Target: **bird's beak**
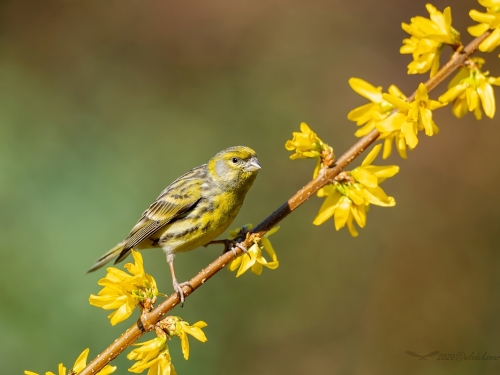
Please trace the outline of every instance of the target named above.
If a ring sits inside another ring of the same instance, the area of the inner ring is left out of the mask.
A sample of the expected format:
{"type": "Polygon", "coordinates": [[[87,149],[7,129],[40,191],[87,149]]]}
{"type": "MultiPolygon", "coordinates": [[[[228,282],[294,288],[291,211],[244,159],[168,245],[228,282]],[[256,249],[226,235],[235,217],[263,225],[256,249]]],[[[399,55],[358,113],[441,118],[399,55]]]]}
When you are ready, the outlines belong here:
{"type": "Polygon", "coordinates": [[[258,170],[262,168],[258,162],[257,158],[253,157],[247,162],[245,169],[249,172],[253,172],[258,170]]]}

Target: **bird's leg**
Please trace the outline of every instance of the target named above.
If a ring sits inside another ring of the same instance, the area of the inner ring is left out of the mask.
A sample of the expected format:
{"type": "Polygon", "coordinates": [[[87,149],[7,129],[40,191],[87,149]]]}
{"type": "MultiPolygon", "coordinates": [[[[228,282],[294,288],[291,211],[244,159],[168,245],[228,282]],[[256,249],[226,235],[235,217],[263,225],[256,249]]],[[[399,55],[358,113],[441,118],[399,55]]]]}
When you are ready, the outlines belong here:
{"type": "Polygon", "coordinates": [[[189,286],[192,290],[193,288],[189,282],[184,282],[180,284],[177,281],[176,276],[175,278],[174,263],[175,255],[173,254],[168,254],[167,257],[167,261],[169,265],[171,273],[174,291],[178,294],[181,301],[181,305],[183,306],[185,298],[184,293],[182,287],[187,286],[189,286]]]}

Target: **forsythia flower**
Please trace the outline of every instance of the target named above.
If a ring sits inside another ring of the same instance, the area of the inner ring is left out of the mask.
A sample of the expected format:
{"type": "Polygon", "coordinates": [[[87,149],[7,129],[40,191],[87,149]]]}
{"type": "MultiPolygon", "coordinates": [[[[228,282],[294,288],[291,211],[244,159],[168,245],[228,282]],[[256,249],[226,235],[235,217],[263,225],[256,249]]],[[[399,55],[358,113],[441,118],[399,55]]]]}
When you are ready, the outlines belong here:
{"type": "MultiPolygon", "coordinates": [[[[74,367],[70,370],[70,374],[77,374],[83,370],[86,366],[86,363],[89,352],[89,350],[87,347],[80,355],[75,362],[74,367]]],[[[108,375],[112,373],[116,370],[116,366],[107,365],[95,375],[108,375]]],[[[58,367],[58,375],[66,375],[66,369],[61,362],[58,367]]],[[[24,374],[27,375],[38,375],[37,373],[30,371],[25,371],[24,374]]],[[[47,375],[56,375],[51,371],[44,373],[47,375]]]]}
{"type": "Polygon", "coordinates": [[[354,91],[360,95],[371,101],[371,103],[365,104],[350,111],[348,115],[348,120],[355,121],[358,126],[365,125],[356,131],[355,136],[360,137],[364,136],[374,129],[377,122],[387,117],[394,108],[392,104],[384,100],[382,96],[382,87],[375,87],[366,81],[359,78],[349,78],[349,84],[354,91]]]}
{"type": "Polygon", "coordinates": [[[108,316],[112,325],[114,325],[128,318],[132,313],[136,305],[138,305],[149,310],[155,302],[158,295],[158,290],[154,278],[144,271],[142,255],[136,251],[131,251],[136,264],[129,263],[124,266],[131,274],[125,272],[113,267],[107,269],[108,273],[105,278],[100,279],[98,284],[104,287],[97,296],[91,295],[89,299],[90,304],[107,310],[116,309],[113,313],[108,316]]]}
{"type": "Polygon", "coordinates": [[[127,355],[127,359],[138,361],[128,370],[131,372],[140,373],[149,368],[148,375],[176,375],[176,372],[172,362],[168,347],[166,343],[166,336],[162,336],[145,342],[133,345],[141,346],[139,348],[135,349],[127,355]]]}
{"type": "Polygon", "coordinates": [[[258,239],[254,239],[254,243],[248,250],[248,251],[232,261],[228,268],[231,272],[237,270],[236,277],[239,277],[249,269],[256,275],[261,275],[264,266],[270,269],[276,269],[279,265],[276,253],[268,237],[276,232],[279,228],[278,226],[273,228],[262,237],[258,239]],[[271,261],[266,260],[262,253],[264,249],[271,258],[271,261]]]}
{"type": "Polygon", "coordinates": [[[302,122],[300,125],[300,132],[293,132],[293,139],[286,141],[285,148],[290,151],[295,151],[295,154],[291,155],[289,159],[306,158],[312,158],[319,157],[321,152],[326,144],[312,131],[306,123],[302,122]]]}
{"type": "Polygon", "coordinates": [[[437,101],[429,99],[426,86],[422,83],[418,87],[414,101],[410,103],[397,96],[390,94],[383,94],[383,98],[395,106],[398,110],[398,112],[382,121],[377,124],[377,128],[381,133],[400,130],[407,144],[411,149],[415,148],[418,143],[417,134],[419,130],[425,130],[426,135],[431,136],[439,131],[432,118],[432,111],[445,105],[445,103],[441,103],[437,101]]]}
{"type": "Polygon", "coordinates": [[[190,351],[189,348],[188,334],[192,336],[198,340],[205,343],[207,339],[202,329],[206,327],[207,323],[203,321],[199,321],[192,325],[192,326],[188,323],[177,316],[169,316],[159,322],[158,326],[166,332],[171,337],[176,336],[180,338],[181,342],[181,348],[185,359],[188,360],[190,351]]]}
{"type": "Polygon", "coordinates": [[[450,6],[446,8],[443,13],[439,12],[432,4],[427,4],[426,8],[430,15],[430,19],[419,16],[412,18],[410,24],[402,23],[403,30],[410,34],[410,38],[402,40],[404,44],[400,50],[400,54],[412,54],[414,60],[408,66],[408,74],[424,73],[431,70],[431,77],[435,75],[439,68],[439,60],[442,49],[445,44],[456,46],[460,41],[459,33],[451,26],[452,19],[450,6]]]}
{"type": "Polygon", "coordinates": [[[470,34],[476,37],[480,36],[489,29],[493,30],[491,34],[479,45],[479,50],[483,52],[490,52],[500,45],[500,0],[479,0],[479,3],[483,6],[487,8],[487,12],[483,13],[476,10],[471,10],[469,13],[470,17],[475,21],[480,22],[477,25],[469,27],[468,30],[470,34]]]}
{"type": "Polygon", "coordinates": [[[403,45],[400,49],[400,54],[412,54],[413,61],[408,64],[408,74],[424,73],[431,70],[431,77],[435,75],[439,68],[440,64],[440,54],[442,50],[442,45],[434,40],[428,39],[421,39],[411,36],[412,37],[403,40],[403,45]]]}
{"type": "Polygon", "coordinates": [[[386,207],[390,207],[395,205],[395,201],[393,197],[388,197],[385,193],[378,185],[386,179],[393,176],[400,171],[398,166],[375,166],[371,164],[378,154],[382,146],[379,144],[370,152],[359,167],[350,172],[344,172],[340,175],[341,181],[336,181],[331,185],[326,186],[318,192],[318,196],[327,196],[321,207],[318,214],[314,220],[313,224],[320,225],[333,216],[336,230],[339,230],[347,224],[349,231],[353,237],[359,236],[354,224],[354,220],[362,229],[366,223],[366,212],[370,204],[386,207]]]}
{"type": "Polygon", "coordinates": [[[456,117],[461,118],[469,111],[473,112],[477,120],[482,118],[480,102],[486,115],[493,119],[496,110],[495,97],[492,85],[500,86],[500,77],[488,77],[489,72],[482,72],[481,68],[485,61],[481,58],[474,58],[469,60],[469,64],[461,69],[457,75],[453,78],[448,86],[448,91],[439,97],[439,101],[444,102],[454,102],[452,112],[456,117]]]}
{"type": "Polygon", "coordinates": [[[295,153],[290,156],[290,159],[307,158],[317,158],[317,164],[313,176],[314,179],[318,174],[321,166],[321,160],[329,166],[329,165],[333,164],[334,159],[333,148],[322,141],[309,127],[306,123],[302,122],[300,125],[300,132],[292,132],[293,138],[285,143],[285,148],[290,151],[295,151],[295,153]]]}
{"type": "Polygon", "coordinates": [[[207,339],[202,329],[208,325],[204,321],[200,321],[196,323],[191,326],[186,321],[180,321],[179,323],[181,327],[179,336],[181,340],[181,346],[184,358],[188,361],[190,351],[189,347],[188,334],[192,336],[198,340],[206,343],[207,339]]]}
{"type": "MultiPolygon", "coordinates": [[[[377,123],[387,118],[395,108],[390,102],[384,100],[381,87],[375,87],[369,83],[359,78],[351,78],[348,83],[354,91],[372,102],[356,108],[349,112],[348,119],[357,123],[357,125],[362,127],[355,132],[355,136],[361,137],[367,134],[376,128],[377,123]]],[[[384,147],[383,158],[385,159],[390,156],[392,149],[392,143],[395,142],[397,150],[402,158],[406,158],[406,143],[404,138],[401,134],[401,130],[392,130],[394,131],[383,132],[379,138],[384,140],[384,147]]],[[[389,94],[404,100],[406,100],[406,96],[394,85],[391,85],[388,90],[389,94]]]]}
{"type": "Polygon", "coordinates": [[[167,343],[167,338],[175,336],[179,337],[181,341],[181,346],[185,360],[189,358],[189,344],[187,334],[191,335],[202,342],[206,342],[207,339],[202,329],[208,325],[204,322],[200,321],[191,326],[186,322],[177,316],[170,316],[156,323],[156,332],[158,336],[154,339],[141,343],[135,345],[140,347],[134,350],[127,355],[128,359],[138,361],[128,370],[131,372],[140,373],[149,368],[148,375],[176,375],[175,369],[172,362],[167,343]]]}

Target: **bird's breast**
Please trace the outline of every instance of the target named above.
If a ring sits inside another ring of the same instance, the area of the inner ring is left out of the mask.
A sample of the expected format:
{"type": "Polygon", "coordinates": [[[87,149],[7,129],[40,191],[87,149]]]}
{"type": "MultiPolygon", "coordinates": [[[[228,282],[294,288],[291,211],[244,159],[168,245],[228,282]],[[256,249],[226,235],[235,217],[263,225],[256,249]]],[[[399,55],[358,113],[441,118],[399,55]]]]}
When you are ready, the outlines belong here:
{"type": "Polygon", "coordinates": [[[187,215],[168,224],[154,235],[158,237],[156,246],[161,246],[166,252],[173,253],[188,251],[204,245],[221,235],[233,221],[238,213],[242,205],[244,197],[241,197],[236,194],[222,192],[222,193],[202,198],[193,210],[187,215]]]}

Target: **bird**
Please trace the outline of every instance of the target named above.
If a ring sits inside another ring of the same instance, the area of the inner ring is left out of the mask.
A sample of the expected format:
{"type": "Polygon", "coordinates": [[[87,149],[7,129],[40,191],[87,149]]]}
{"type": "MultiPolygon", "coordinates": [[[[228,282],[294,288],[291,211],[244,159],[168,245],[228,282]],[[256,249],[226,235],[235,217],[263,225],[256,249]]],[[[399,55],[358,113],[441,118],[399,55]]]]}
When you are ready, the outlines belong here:
{"type": "Polygon", "coordinates": [[[411,351],[406,351],[405,353],[411,356],[419,358],[419,360],[426,360],[428,356],[429,357],[435,356],[437,354],[441,352],[437,351],[434,351],[428,354],[424,355],[420,355],[411,351]]]}
{"type": "Polygon", "coordinates": [[[174,268],[174,260],[177,253],[186,252],[207,244],[222,234],[234,220],[243,204],[245,197],[261,168],[255,150],[245,146],[234,146],[219,152],[205,164],[192,169],[171,183],[145,211],[125,239],[102,256],[97,261],[87,272],[94,272],[116,257],[115,264],[124,260],[132,250],[141,250],[151,248],[163,248],[170,268],[174,291],[178,293],[182,304],[184,303],[184,294],[182,287],[190,283],[179,284],[176,278],[174,268]]]}

